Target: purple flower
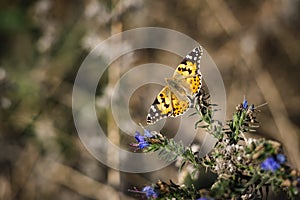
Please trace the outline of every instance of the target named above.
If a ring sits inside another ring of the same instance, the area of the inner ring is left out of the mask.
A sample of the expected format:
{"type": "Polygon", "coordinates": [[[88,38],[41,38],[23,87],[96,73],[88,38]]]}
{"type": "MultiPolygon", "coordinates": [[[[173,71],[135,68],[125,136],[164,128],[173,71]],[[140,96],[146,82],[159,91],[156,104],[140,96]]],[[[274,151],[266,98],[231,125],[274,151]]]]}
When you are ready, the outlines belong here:
{"type": "Polygon", "coordinates": [[[155,191],[151,186],[145,186],[142,191],[143,192],[145,192],[147,199],[152,198],[157,198],[158,197],[158,193],[156,192],[155,191]]]}
{"type": "Polygon", "coordinates": [[[286,162],[286,158],[285,155],[281,154],[277,154],[276,156],[276,160],[281,164],[286,162]]]}
{"type": "Polygon", "coordinates": [[[198,200],[214,200],[210,198],[200,197],[202,198],[195,199],[198,200]]]}
{"type": "Polygon", "coordinates": [[[144,148],[149,146],[150,145],[146,139],[145,139],[146,137],[141,135],[137,130],[136,133],[135,138],[138,143],[138,145],[137,143],[139,149],[144,149],[144,148]]]}
{"type": "Polygon", "coordinates": [[[139,149],[143,149],[149,146],[150,144],[147,139],[148,138],[152,138],[155,136],[149,131],[151,130],[144,129],[144,135],[141,135],[140,132],[136,131],[135,136],[135,140],[136,138],[137,143],[132,143],[129,145],[137,148],[135,150],[139,149]]]}
{"type": "Polygon", "coordinates": [[[243,108],[246,109],[248,108],[248,101],[245,99],[243,102],[243,108]]]}
{"type": "Polygon", "coordinates": [[[270,158],[265,159],[261,164],[260,166],[262,170],[275,172],[277,170],[280,168],[280,164],[277,162],[276,161],[273,157],[268,157],[270,158]]]}

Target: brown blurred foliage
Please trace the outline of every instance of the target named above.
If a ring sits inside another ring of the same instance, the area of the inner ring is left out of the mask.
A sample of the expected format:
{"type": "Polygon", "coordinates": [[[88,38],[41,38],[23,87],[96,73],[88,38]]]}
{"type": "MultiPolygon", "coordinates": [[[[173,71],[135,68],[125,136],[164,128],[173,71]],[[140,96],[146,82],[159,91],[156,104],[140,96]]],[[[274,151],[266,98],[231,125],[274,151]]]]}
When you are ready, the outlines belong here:
{"type": "MultiPolygon", "coordinates": [[[[183,1],[137,0],[123,0],[53,1],[49,0],[23,1],[10,0],[0,2],[0,30],[1,50],[0,79],[0,199],[129,199],[140,196],[126,192],[128,188],[148,184],[158,179],[168,180],[170,178],[176,181],[177,171],[171,166],[153,173],[141,174],[131,174],[113,171],[93,158],[83,146],[79,139],[73,122],[71,100],[73,83],[78,69],[85,56],[100,42],[115,33],[138,27],[154,26],[174,29],[194,38],[209,52],[219,68],[226,86],[228,113],[229,118],[236,104],[240,103],[245,95],[250,102],[257,105],[267,102],[267,106],[261,108],[262,112],[259,116],[261,127],[256,134],[282,142],[291,165],[300,169],[299,127],[300,113],[299,77],[300,67],[300,1],[269,0],[254,1],[192,0],[183,1]]],[[[157,54],[154,61],[143,55],[134,57],[131,66],[144,60],[161,62],[175,67],[180,59],[165,60],[157,54]]],[[[98,84],[97,97],[105,104],[109,75],[98,84]]],[[[131,112],[138,118],[144,117],[147,113],[140,100],[133,100],[135,109],[131,112]]],[[[108,111],[99,110],[100,114],[107,117],[108,111]]],[[[127,139],[119,145],[125,146],[131,141],[127,139]]],[[[105,117],[100,120],[103,125],[108,123],[105,117]]],[[[149,101],[148,107],[153,99],[152,95],[149,101]]]]}

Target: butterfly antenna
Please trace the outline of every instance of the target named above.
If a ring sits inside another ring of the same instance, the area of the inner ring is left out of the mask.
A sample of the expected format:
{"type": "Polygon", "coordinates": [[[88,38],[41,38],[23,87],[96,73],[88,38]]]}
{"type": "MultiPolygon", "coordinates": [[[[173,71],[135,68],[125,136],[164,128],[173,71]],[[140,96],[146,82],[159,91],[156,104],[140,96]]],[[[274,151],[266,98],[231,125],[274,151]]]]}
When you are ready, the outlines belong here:
{"type": "Polygon", "coordinates": [[[143,129],[145,129],[143,125],[140,123],[139,122],[139,126],[143,129]]]}

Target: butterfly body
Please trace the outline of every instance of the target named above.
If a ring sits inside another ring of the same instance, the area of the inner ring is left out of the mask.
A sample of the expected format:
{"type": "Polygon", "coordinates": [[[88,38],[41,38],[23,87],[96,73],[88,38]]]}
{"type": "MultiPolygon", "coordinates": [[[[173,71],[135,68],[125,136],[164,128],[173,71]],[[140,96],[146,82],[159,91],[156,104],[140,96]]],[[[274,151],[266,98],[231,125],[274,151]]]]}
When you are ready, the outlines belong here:
{"type": "Polygon", "coordinates": [[[191,107],[196,96],[198,94],[202,84],[202,76],[200,72],[200,60],[203,53],[202,47],[200,46],[189,53],[178,66],[175,71],[172,78],[166,78],[166,85],[159,93],[150,108],[147,117],[147,123],[150,124],[156,123],[159,120],[168,117],[176,117],[186,112],[189,107],[191,107]]]}

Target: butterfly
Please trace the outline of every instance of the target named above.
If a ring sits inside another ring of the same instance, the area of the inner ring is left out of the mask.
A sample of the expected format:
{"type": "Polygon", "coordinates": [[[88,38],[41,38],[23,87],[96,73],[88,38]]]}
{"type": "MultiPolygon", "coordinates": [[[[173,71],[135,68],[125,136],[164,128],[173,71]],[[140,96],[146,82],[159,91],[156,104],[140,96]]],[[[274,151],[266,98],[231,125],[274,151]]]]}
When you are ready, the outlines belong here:
{"type": "Polygon", "coordinates": [[[203,54],[203,50],[201,46],[200,46],[193,49],[182,61],[178,66],[175,71],[172,78],[166,78],[167,85],[162,89],[156,97],[150,108],[148,112],[147,119],[147,124],[153,124],[162,119],[168,117],[176,117],[185,113],[189,108],[194,106],[194,102],[196,97],[199,92],[202,85],[202,75],[200,71],[200,59],[203,54]]]}

